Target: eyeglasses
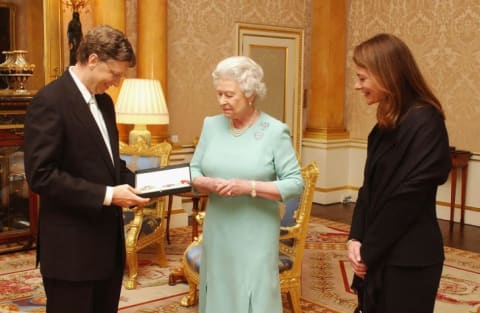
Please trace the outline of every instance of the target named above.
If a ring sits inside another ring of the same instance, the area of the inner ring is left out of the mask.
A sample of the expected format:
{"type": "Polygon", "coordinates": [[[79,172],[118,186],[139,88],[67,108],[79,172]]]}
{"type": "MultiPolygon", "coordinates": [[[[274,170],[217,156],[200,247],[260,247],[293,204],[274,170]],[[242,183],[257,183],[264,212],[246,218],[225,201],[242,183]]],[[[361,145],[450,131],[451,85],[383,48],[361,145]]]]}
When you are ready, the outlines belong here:
{"type": "Polygon", "coordinates": [[[115,62],[113,61],[104,61],[104,62],[107,66],[111,75],[112,75],[114,80],[117,81],[121,79],[124,75],[124,72],[119,72],[114,70],[109,63],[115,62]]]}

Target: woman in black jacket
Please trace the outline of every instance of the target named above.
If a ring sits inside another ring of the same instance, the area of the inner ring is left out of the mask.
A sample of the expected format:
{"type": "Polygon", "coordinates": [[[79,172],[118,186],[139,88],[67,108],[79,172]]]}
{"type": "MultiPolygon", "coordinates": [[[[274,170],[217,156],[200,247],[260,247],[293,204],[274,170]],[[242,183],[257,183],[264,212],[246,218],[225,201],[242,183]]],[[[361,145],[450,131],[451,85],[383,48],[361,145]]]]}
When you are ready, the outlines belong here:
{"type": "Polygon", "coordinates": [[[363,186],[359,191],[348,242],[348,257],[355,274],[352,287],[360,292],[359,302],[363,313],[433,312],[436,294],[440,280],[444,258],[442,236],[437,222],[436,209],[436,188],[447,180],[451,166],[448,137],[444,121],[445,117],[440,103],[426,83],[409,49],[403,41],[391,34],[379,34],[363,42],[355,48],[353,57],[357,78],[355,89],[361,91],[369,105],[377,103],[377,122],[369,135],[363,186]]]}

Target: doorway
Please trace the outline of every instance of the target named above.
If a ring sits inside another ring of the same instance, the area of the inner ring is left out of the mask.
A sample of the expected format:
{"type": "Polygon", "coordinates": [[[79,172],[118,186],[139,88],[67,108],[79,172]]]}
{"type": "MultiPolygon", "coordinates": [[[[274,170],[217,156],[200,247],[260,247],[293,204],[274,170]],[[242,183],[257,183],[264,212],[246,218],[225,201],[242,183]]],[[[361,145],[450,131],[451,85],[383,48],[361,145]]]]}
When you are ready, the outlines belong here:
{"type": "Polygon", "coordinates": [[[264,78],[267,88],[267,95],[264,100],[258,103],[259,109],[286,123],[290,128],[293,146],[300,158],[302,134],[303,72],[303,29],[279,27],[251,24],[237,23],[236,27],[237,39],[237,54],[248,56],[260,65],[264,71],[264,78]]]}

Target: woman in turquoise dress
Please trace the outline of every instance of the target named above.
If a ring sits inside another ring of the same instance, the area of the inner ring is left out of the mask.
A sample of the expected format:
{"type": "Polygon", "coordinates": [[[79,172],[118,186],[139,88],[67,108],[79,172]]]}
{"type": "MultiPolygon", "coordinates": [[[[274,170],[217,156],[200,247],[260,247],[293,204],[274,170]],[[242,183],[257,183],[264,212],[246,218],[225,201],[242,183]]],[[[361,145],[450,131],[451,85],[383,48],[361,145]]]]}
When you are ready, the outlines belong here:
{"type": "Polygon", "coordinates": [[[205,118],[200,138],[191,163],[192,181],[195,189],[210,194],[203,231],[203,251],[200,269],[200,313],[282,313],[278,266],[278,251],[280,216],[278,203],[300,195],[304,186],[299,165],[291,141],[288,126],[256,108],[254,104],[256,99],[264,96],[266,92],[262,68],[247,56],[229,57],[220,62],[212,74],[219,104],[223,114],[205,118]]]}

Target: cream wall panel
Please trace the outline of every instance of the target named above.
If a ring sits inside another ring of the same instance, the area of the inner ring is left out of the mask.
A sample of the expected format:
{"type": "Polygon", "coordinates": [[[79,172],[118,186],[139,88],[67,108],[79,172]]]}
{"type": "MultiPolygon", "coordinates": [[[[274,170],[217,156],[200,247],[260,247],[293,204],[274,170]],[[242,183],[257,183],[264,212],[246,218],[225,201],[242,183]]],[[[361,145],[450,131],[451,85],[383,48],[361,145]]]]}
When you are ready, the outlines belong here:
{"type": "Polygon", "coordinates": [[[373,0],[348,0],[348,16],[346,102],[346,126],[352,138],[366,138],[375,121],[375,107],[367,106],[362,96],[353,90],[354,80],[351,57],[355,45],[379,32],[389,32],[399,36],[408,44],[417,60],[418,64],[432,88],[443,104],[447,117],[446,122],[452,145],[460,149],[480,152],[480,141],[478,140],[480,112],[478,82],[480,78],[480,2],[476,0],[401,0],[395,1],[373,0]]]}
{"type": "Polygon", "coordinates": [[[348,140],[328,140],[303,139],[302,163],[307,164],[312,161],[315,161],[320,171],[316,186],[316,192],[314,198],[314,202],[324,204],[337,203],[348,196],[353,198],[355,191],[349,185],[349,171],[350,158],[349,154],[350,148],[348,140]]]}
{"type": "Polygon", "coordinates": [[[349,155],[348,161],[349,163],[348,169],[349,167],[348,180],[349,184],[355,192],[355,196],[352,198],[356,199],[356,192],[358,188],[362,184],[363,180],[363,172],[366,159],[366,142],[352,142],[348,151],[349,155]]]}
{"type": "Polygon", "coordinates": [[[190,143],[194,137],[199,136],[204,116],[221,113],[216,101],[211,78],[211,73],[215,66],[221,59],[235,54],[235,22],[302,28],[306,27],[306,11],[310,6],[310,1],[298,0],[283,1],[273,0],[254,1],[250,0],[176,0],[168,2],[168,103],[171,119],[169,130],[171,135],[178,135],[179,143],[190,143]]]}
{"type": "MultiPolygon", "coordinates": [[[[270,0],[255,1],[251,0],[158,0],[167,2],[167,65],[167,103],[170,115],[169,134],[177,136],[179,145],[192,143],[193,138],[199,135],[204,117],[220,113],[216,101],[211,78],[211,73],[218,62],[222,59],[235,54],[235,22],[306,29],[304,39],[305,81],[308,87],[309,75],[308,61],[310,57],[310,37],[311,0],[290,0],[286,1],[270,0]]],[[[115,0],[125,1],[126,15],[126,32],[136,51],[137,45],[138,19],[137,12],[139,0],[115,0]]],[[[84,34],[94,26],[94,1],[82,9],[80,17],[84,34]]],[[[71,17],[71,10],[62,9],[62,39],[65,65],[67,64],[68,50],[66,35],[67,24],[71,17]]],[[[136,68],[129,70],[127,77],[136,77],[136,68]]],[[[153,32],[162,30],[152,29],[153,32]]]]}
{"type": "Polygon", "coordinates": [[[315,203],[326,204],[337,203],[349,196],[350,201],[356,201],[358,190],[363,181],[363,170],[366,157],[366,144],[362,142],[347,140],[303,139],[302,163],[306,164],[314,160],[321,171],[316,186],[316,193],[314,199],[315,203]]]}
{"type": "MultiPolygon", "coordinates": [[[[366,142],[354,140],[342,140],[332,141],[313,139],[304,139],[302,147],[303,158],[301,163],[306,164],[312,161],[316,161],[320,170],[320,174],[317,183],[314,198],[314,203],[325,204],[338,203],[347,196],[351,196],[351,201],[356,201],[358,192],[363,183],[363,173],[366,156],[366,142]]],[[[480,181],[480,155],[474,155],[470,161],[467,175],[465,223],[472,225],[480,226],[480,194],[478,191],[478,181],[480,181]]],[[[450,212],[451,181],[450,176],[444,185],[439,186],[437,197],[437,213],[439,218],[449,220],[450,212]]],[[[461,175],[459,171],[457,178],[455,221],[459,222],[460,216],[461,186],[461,175]]]]}
{"type": "MultiPolygon", "coordinates": [[[[480,208],[480,194],[479,190],[480,174],[480,155],[474,155],[470,161],[468,170],[467,179],[467,186],[466,193],[467,191],[466,199],[467,203],[474,203],[477,208],[480,208]]],[[[457,186],[457,190],[458,192],[455,199],[460,200],[460,179],[461,175],[457,174],[458,179],[457,186]]]]}

